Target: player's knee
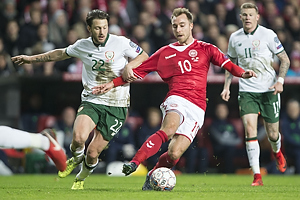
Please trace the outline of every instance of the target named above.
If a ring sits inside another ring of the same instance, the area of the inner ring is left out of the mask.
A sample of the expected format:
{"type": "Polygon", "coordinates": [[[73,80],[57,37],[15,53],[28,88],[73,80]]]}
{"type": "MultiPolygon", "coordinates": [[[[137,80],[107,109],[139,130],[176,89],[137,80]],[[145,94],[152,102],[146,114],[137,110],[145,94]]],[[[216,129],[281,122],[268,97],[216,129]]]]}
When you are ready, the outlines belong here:
{"type": "Polygon", "coordinates": [[[83,136],[83,135],[76,131],[74,131],[73,136],[73,144],[75,144],[75,146],[81,146],[85,144],[86,139],[87,138],[83,136]]]}

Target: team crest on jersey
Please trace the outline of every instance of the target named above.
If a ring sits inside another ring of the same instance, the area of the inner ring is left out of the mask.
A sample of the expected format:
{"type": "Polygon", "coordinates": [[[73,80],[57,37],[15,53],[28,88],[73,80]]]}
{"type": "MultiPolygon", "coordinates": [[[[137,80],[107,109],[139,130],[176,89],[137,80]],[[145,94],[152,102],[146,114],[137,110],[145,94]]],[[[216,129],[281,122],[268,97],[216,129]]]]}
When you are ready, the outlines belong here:
{"type": "Polygon", "coordinates": [[[193,49],[189,51],[189,56],[192,57],[196,57],[198,53],[197,52],[197,51],[193,49]]]}
{"type": "Polygon", "coordinates": [[[105,56],[109,61],[113,61],[114,55],[115,53],[112,51],[107,51],[105,52],[105,56]]]}
{"type": "Polygon", "coordinates": [[[260,40],[253,40],[252,43],[253,46],[253,50],[259,50],[260,40]]]}

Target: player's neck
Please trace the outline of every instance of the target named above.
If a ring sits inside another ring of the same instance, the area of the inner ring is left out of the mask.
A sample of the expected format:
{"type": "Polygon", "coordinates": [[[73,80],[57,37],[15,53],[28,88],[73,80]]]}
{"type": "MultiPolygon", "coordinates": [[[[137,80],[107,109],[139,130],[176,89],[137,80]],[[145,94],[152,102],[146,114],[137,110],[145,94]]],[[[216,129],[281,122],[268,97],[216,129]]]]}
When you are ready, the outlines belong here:
{"type": "Polygon", "coordinates": [[[193,37],[189,37],[186,41],[181,43],[181,42],[178,41],[178,44],[183,46],[188,45],[194,42],[194,38],[193,37]]]}
{"type": "Polygon", "coordinates": [[[258,28],[258,24],[252,28],[248,29],[243,28],[245,33],[248,34],[253,34],[256,30],[258,28]]]}

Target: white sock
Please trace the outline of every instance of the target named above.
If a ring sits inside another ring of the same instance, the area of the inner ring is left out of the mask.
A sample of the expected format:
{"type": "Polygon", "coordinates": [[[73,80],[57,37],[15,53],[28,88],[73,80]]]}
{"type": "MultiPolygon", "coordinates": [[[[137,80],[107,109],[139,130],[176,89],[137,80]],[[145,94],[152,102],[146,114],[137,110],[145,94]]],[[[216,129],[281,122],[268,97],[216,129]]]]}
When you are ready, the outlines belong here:
{"type": "Polygon", "coordinates": [[[86,159],[85,158],[82,164],[80,172],[76,175],[76,178],[80,180],[85,180],[85,178],[87,178],[94,170],[98,164],[98,163],[98,159],[96,164],[94,164],[90,165],[86,163],[86,159]]]}
{"type": "Polygon", "coordinates": [[[260,174],[259,158],[260,154],[260,149],[259,145],[258,140],[254,140],[256,141],[246,141],[246,147],[249,163],[251,167],[254,174],[260,174]]]}
{"type": "Polygon", "coordinates": [[[48,150],[50,146],[50,142],[48,138],[40,134],[32,133],[16,129],[6,126],[0,126],[0,147],[5,148],[23,149],[26,148],[38,148],[44,150],[48,150]]]}
{"type": "Polygon", "coordinates": [[[84,148],[80,150],[76,149],[76,151],[73,151],[71,147],[72,145],[71,143],[70,148],[70,149],[76,163],[78,163],[82,162],[84,155],[85,146],[84,148]]]}
{"type": "Polygon", "coordinates": [[[268,137],[268,139],[271,145],[273,152],[278,153],[281,147],[281,135],[282,134],[278,133],[278,137],[277,141],[273,142],[275,141],[271,141],[268,137]]]}

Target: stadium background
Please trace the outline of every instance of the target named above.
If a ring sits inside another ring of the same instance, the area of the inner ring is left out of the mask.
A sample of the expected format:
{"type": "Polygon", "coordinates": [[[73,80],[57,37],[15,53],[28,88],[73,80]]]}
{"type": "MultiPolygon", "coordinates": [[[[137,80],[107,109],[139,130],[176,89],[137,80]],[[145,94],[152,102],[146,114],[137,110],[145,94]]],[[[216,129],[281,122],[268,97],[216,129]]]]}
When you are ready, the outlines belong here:
{"type": "MultiPolygon", "coordinates": [[[[41,122],[40,116],[53,116],[59,118],[62,111],[65,107],[70,106],[76,110],[80,103],[80,94],[82,90],[81,79],[81,70],[82,64],[79,60],[71,59],[63,62],[18,66],[11,63],[10,57],[20,54],[38,54],[56,48],[61,48],[73,43],[78,39],[88,37],[88,33],[85,24],[85,16],[89,10],[97,8],[107,11],[111,15],[110,26],[110,33],[126,36],[138,44],[150,55],[162,46],[174,41],[170,27],[169,20],[172,11],[175,7],[182,6],[189,8],[195,17],[193,34],[195,38],[214,44],[226,53],[228,39],[231,32],[241,27],[238,17],[239,7],[245,0],[134,0],[49,0],[3,0],[0,4],[1,11],[0,18],[0,124],[25,129],[27,121],[22,121],[27,114],[32,114],[31,121],[36,127],[28,127],[27,131],[39,131],[47,125],[45,121],[41,122]],[[32,108],[30,102],[37,105],[36,110],[32,108]]],[[[272,29],[277,33],[285,48],[291,60],[291,67],[285,80],[284,92],[282,94],[282,113],[285,113],[285,103],[292,98],[300,99],[300,0],[262,0],[260,1],[250,1],[257,3],[261,15],[260,24],[272,29]]],[[[159,107],[168,89],[166,84],[162,83],[157,75],[154,73],[147,76],[145,80],[136,82],[131,85],[131,104],[130,111],[133,122],[139,126],[146,116],[146,110],[150,107],[159,107]]],[[[222,102],[220,95],[224,80],[224,71],[212,65],[208,75],[207,97],[208,103],[206,118],[212,119],[214,115],[215,104],[222,102]]],[[[231,98],[227,105],[230,111],[229,118],[234,121],[240,134],[243,134],[238,112],[237,95],[238,88],[237,79],[234,79],[231,89],[231,98]]],[[[210,168],[217,168],[217,162],[210,160],[210,168]]],[[[278,69],[279,61],[275,59],[274,68],[278,69]]],[[[248,166],[244,158],[242,167],[248,166]]],[[[183,168],[186,161],[182,161],[183,168]]],[[[203,142],[200,136],[199,143],[203,142]]]]}

